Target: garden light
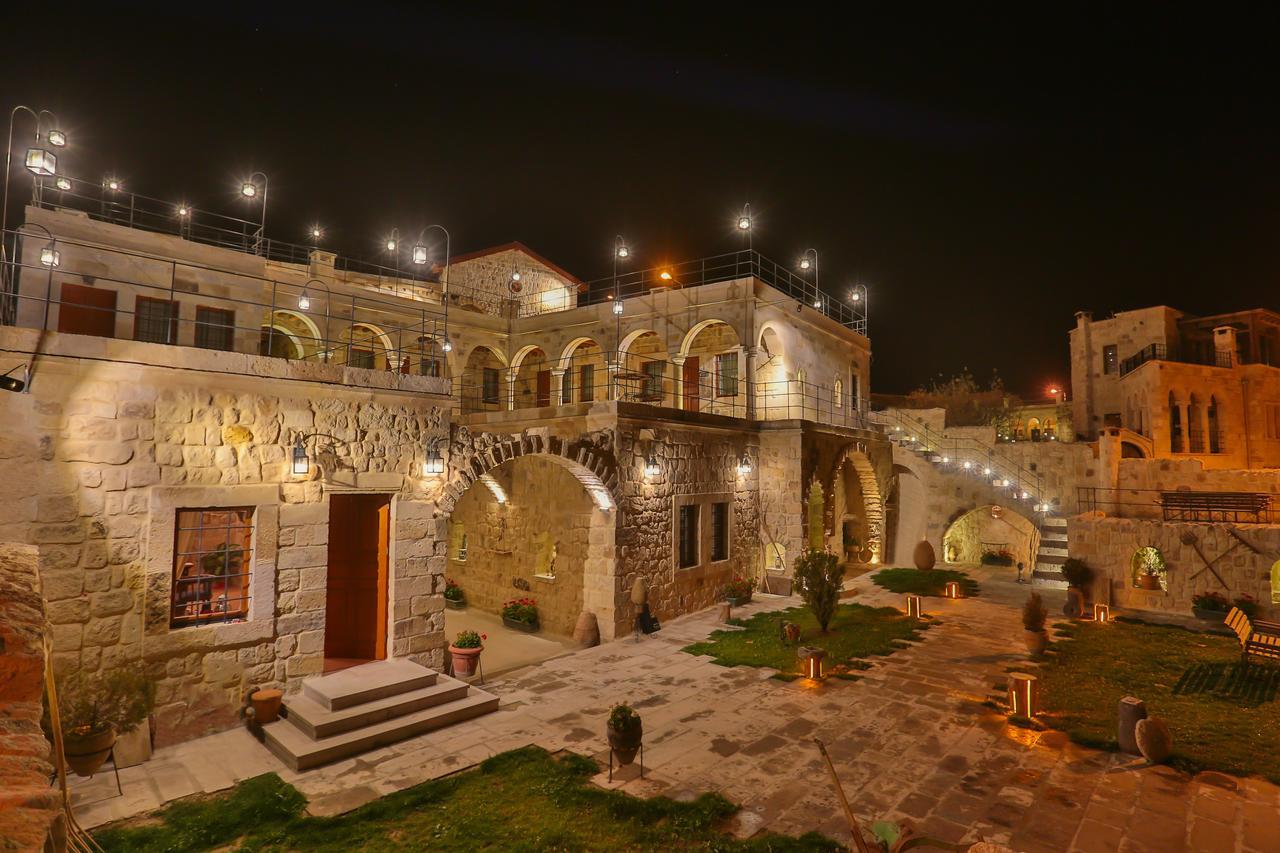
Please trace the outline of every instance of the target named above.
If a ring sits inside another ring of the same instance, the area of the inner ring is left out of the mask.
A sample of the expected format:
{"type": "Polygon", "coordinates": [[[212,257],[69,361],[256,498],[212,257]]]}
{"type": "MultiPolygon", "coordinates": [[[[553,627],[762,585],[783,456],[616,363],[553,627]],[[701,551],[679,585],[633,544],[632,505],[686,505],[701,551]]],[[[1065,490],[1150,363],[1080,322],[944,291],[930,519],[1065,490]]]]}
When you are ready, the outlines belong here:
{"type": "Polygon", "coordinates": [[[918,619],[922,618],[922,603],[921,596],[917,594],[907,594],[905,597],[907,608],[907,617],[918,619]]]}
{"type": "Polygon", "coordinates": [[[1038,680],[1036,676],[1025,673],[1016,672],[1010,673],[1009,686],[1009,704],[1013,716],[1031,719],[1039,712],[1039,695],[1038,680]]]}
{"type": "Polygon", "coordinates": [[[1094,603],[1094,621],[1100,623],[1108,623],[1110,620],[1109,605],[1101,603],[1094,603]]]}

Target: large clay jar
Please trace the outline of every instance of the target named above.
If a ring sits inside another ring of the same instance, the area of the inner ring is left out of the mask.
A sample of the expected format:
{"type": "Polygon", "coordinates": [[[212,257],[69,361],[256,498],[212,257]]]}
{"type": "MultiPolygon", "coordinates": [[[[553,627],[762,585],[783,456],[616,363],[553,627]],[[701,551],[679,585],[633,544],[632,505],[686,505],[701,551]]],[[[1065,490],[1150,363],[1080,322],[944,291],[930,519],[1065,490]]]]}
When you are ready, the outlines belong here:
{"type": "Polygon", "coordinates": [[[64,753],[68,765],[77,776],[90,777],[100,768],[111,752],[116,740],[116,731],[112,726],[99,732],[82,736],[77,736],[64,733],[63,739],[64,753]]]}
{"type": "Polygon", "coordinates": [[[265,725],[276,720],[279,715],[283,697],[283,691],[276,689],[262,689],[252,693],[250,699],[254,712],[254,721],[261,725],[265,725]]]}
{"type": "Polygon", "coordinates": [[[1065,603],[1063,609],[1064,616],[1074,619],[1078,619],[1082,617],[1084,610],[1084,597],[1081,590],[1073,587],[1068,589],[1065,603]]]}
{"type": "Polygon", "coordinates": [[[921,540],[915,547],[913,554],[914,563],[917,569],[922,570],[931,570],[935,565],[936,560],[934,550],[931,544],[926,540],[921,540]]]}
{"type": "Polygon", "coordinates": [[[1170,729],[1163,719],[1156,717],[1151,717],[1138,721],[1135,727],[1135,737],[1138,748],[1143,757],[1153,764],[1159,764],[1167,761],[1172,752],[1173,742],[1173,737],[1170,729]]]}
{"type": "Polygon", "coordinates": [[[575,641],[584,647],[592,647],[600,644],[599,626],[596,615],[590,611],[583,611],[578,618],[573,635],[575,641]]]}
{"type": "Polygon", "coordinates": [[[611,726],[606,725],[608,742],[622,767],[631,764],[639,750],[642,740],[642,723],[638,720],[634,725],[622,730],[615,729],[611,726]]]}

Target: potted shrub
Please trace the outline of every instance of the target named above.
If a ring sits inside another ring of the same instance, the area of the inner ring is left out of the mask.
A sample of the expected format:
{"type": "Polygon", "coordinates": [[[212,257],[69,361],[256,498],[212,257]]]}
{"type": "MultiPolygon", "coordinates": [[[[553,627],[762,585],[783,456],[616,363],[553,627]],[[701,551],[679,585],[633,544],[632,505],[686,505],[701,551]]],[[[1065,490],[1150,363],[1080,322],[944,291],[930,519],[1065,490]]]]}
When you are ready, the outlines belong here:
{"type": "Polygon", "coordinates": [[[487,634],[482,634],[472,630],[463,630],[458,633],[449,647],[453,674],[458,677],[471,677],[476,673],[480,656],[483,650],[483,641],[487,639],[487,634]]]}
{"type": "Polygon", "coordinates": [[[64,753],[69,767],[79,776],[91,776],[101,767],[114,746],[118,732],[131,729],[147,719],[155,704],[155,684],[145,673],[139,663],[92,674],[77,672],[58,683],[58,708],[63,737],[64,753]]]}
{"type": "Polygon", "coordinates": [[[844,570],[838,563],[834,554],[811,549],[795,559],[793,576],[796,586],[803,600],[813,614],[822,632],[826,632],[835,612],[843,582],[844,570]]]}
{"type": "Polygon", "coordinates": [[[607,740],[621,766],[627,766],[633,761],[640,748],[642,740],[642,724],[640,715],[627,704],[621,703],[612,707],[607,723],[607,740]]]}
{"type": "Polygon", "coordinates": [[[752,601],[755,584],[755,579],[735,575],[725,586],[723,592],[723,598],[733,606],[740,606],[752,601]]]}
{"type": "Polygon", "coordinates": [[[464,592],[460,586],[451,578],[446,578],[443,596],[447,609],[458,610],[465,609],[466,605],[464,592]]]}
{"type": "Polygon", "coordinates": [[[1192,609],[1196,618],[1204,620],[1222,621],[1232,605],[1223,594],[1213,591],[1194,594],[1192,601],[1192,609]]]}
{"type": "Polygon", "coordinates": [[[508,601],[503,604],[501,610],[504,626],[529,633],[539,631],[539,619],[535,600],[531,598],[522,598],[508,601]]]}
{"type": "Polygon", "coordinates": [[[1252,620],[1256,618],[1259,606],[1257,600],[1252,596],[1248,594],[1244,594],[1234,599],[1232,603],[1248,617],[1252,620]]]}
{"type": "Polygon", "coordinates": [[[1027,600],[1022,611],[1022,619],[1024,627],[1024,639],[1029,653],[1034,657],[1040,657],[1044,652],[1048,643],[1048,638],[1045,628],[1047,612],[1039,593],[1032,593],[1027,600]]]}
{"type": "Polygon", "coordinates": [[[1158,549],[1148,546],[1139,549],[1134,556],[1136,566],[1134,575],[1137,586],[1142,589],[1153,591],[1161,591],[1163,587],[1161,575],[1166,567],[1163,556],[1158,549]]]}
{"type": "Polygon", "coordinates": [[[1080,618],[1085,612],[1089,597],[1087,593],[1091,588],[1094,576],[1093,570],[1082,560],[1075,558],[1067,558],[1062,565],[1062,573],[1069,586],[1067,597],[1063,610],[1064,614],[1072,618],[1080,618]]]}

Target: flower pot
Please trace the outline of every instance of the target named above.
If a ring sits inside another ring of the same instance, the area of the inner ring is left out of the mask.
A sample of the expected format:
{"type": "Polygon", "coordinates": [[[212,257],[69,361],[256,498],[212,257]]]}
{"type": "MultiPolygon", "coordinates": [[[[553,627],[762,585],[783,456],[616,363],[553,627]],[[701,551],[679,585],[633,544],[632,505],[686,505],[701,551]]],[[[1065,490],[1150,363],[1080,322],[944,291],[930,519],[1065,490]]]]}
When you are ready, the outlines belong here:
{"type": "Polygon", "coordinates": [[[1158,591],[1162,590],[1162,587],[1159,575],[1148,574],[1144,574],[1139,575],[1138,582],[1140,588],[1145,590],[1158,591]]]}
{"type": "Polygon", "coordinates": [[[864,548],[859,553],[859,560],[864,564],[870,564],[874,555],[872,550],[869,548],[864,548]]]}
{"type": "Polygon", "coordinates": [[[472,648],[459,648],[450,644],[449,649],[451,657],[453,674],[457,677],[470,677],[476,674],[480,656],[483,650],[483,646],[472,648]]]}
{"type": "Polygon", "coordinates": [[[528,633],[534,633],[539,630],[540,624],[536,621],[528,622],[517,620],[504,616],[503,621],[504,626],[516,630],[528,633]]]}
{"type": "Polygon", "coordinates": [[[922,570],[929,570],[933,569],[936,560],[934,550],[931,544],[926,540],[921,540],[915,547],[913,551],[913,561],[917,569],[922,570]]]}
{"type": "Polygon", "coordinates": [[[1224,611],[1213,609],[1207,609],[1193,606],[1193,612],[1196,618],[1203,620],[1217,622],[1224,622],[1226,614],[1224,611]]]}
{"type": "Polygon", "coordinates": [[[274,721],[278,718],[283,698],[283,691],[276,689],[265,689],[256,691],[251,695],[250,699],[254,713],[254,721],[260,725],[265,725],[274,721]]]}
{"type": "Polygon", "coordinates": [[[1047,633],[1043,630],[1038,631],[1024,631],[1024,640],[1027,648],[1032,657],[1040,657],[1044,652],[1048,644],[1048,638],[1047,633]]]}
{"type": "Polygon", "coordinates": [[[607,738],[610,746],[622,767],[631,764],[639,750],[642,740],[642,723],[638,722],[635,725],[623,730],[617,730],[607,725],[607,738]]]}
{"type": "Polygon", "coordinates": [[[445,598],[445,604],[447,609],[454,610],[462,610],[466,609],[466,603],[465,599],[453,599],[445,598]]]}
{"type": "Polygon", "coordinates": [[[113,726],[102,731],[80,736],[64,733],[63,739],[64,753],[68,765],[77,776],[90,777],[101,767],[110,753],[116,741],[116,732],[113,726]]]}
{"type": "Polygon", "coordinates": [[[732,606],[742,606],[749,603],[753,600],[753,593],[747,593],[745,596],[735,597],[726,596],[725,600],[732,606]]]}

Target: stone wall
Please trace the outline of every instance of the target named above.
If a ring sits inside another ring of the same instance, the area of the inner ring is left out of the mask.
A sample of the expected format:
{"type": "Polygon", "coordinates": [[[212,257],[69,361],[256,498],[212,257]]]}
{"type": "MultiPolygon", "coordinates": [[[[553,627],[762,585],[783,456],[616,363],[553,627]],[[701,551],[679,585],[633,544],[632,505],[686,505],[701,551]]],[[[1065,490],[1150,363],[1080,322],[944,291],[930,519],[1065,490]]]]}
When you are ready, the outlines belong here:
{"type": "Polygon", "coordinates": [[[1099,574],[1094,594],[1122,608],[1171,612],[1190,615],[1193,595],[1214,590],[1230,598],[1249,593],[1262,604],[1261,618],[1275,620],[1280,614],[1280,584],[1273,586],[1273,578],[1280,574],[1280,525],[1185,524],[1136,519],[1098,518],[1094,513],[1068,519],[1070,555],[1083,560],[1099,574]],[[1165,559],[1167,570],[1167,591],[1149,591],[1134,587],[1131,563],[1135,550],[1148,546],[1156,547],[1165,559]],[[1197,547],[1211,562],[1221,581],[1206,567],[1197,547]],[[1262,553],[1240,543],[1233,531],[1262,553]]]}
{"type": "Polygon", "coordinates": [[[65,849],[57,841],[65,834],[58,789],[50,786],[50,747],[41,728],[44,689],[46,623],[37,570],[38,552],[34,546],[0,543],[0,846],[7,850],[42,850],[47,838],[55,840],[55,849],[65,849]]]}
{"type": "Polygon", "coordinates": [[[1168,344],[1177,342],[1177,321],[1181,313],[1164,305],[1142,309],[1120,312],[1107,319],[1094,321],[1091,314],[1084,312],[1077,313],[1077,326],[1070,331],[1072,421],[1077,433],[1087,440],[1095,440],[1107,414],[1119,416],[1123,413],[1123,400],[1120,388],[1119,362],[1135,354],[1150,344],[1168,344]],[[1109,373],[1104,362],[1104,353],[1107,346],[1116,346],[1116,368],[1109,373]]]}

